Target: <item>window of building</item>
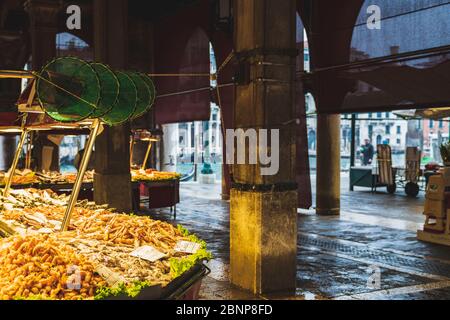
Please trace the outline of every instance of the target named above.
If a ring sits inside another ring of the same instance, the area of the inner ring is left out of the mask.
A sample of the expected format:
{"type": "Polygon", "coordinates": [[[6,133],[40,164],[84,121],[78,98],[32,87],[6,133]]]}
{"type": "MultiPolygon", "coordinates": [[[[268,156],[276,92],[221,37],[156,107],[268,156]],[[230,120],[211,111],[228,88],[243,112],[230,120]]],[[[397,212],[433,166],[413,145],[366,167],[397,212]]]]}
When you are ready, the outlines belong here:
{"type": "Polygon", "coordinates": [[[376,141],[377,145],[383,144],[382,143],[382,139],[381,135],[379,135],[376,137],[376,141]]]}
{"type": "Polygon", "coordinates": [[[397,134],[401,134],[401,126],[397,126],[397,134]]]}
{"type": "Polygon", "coordinates": [[[439,128],[441,128],[442,130],[443,126],[443,120],[441,120],[443,119],[439,120],[439,128]]]}
{"type": "Polygon", "coordinates": [[[388,120],[390,116],[390,114],[391,113],[387,112],[386,111],[385,116],[388,120]]]}
{"type": "Polygon", "coordinates": [[[390,133],[391,129],[390,131],[391,127],[390,125],[387,125],[385,130],[386,132],[386,134],[390,134],[390,133]]]}
{"type": "Polygon", "coordinates": [[[434,121],[433,120],[429,120],[429,128],[434,128],[434,121]]]}
{"type": "Polygon", "coordinates": [[[382,113],[380,112],[377,113],[377,118],[382,118],[382,113]]]}
{"type": "Polygon", "coordinates": [[[400,145],[401,144],[401,140],[399,139],[397,139],[397,144],[400,145]]]}
{"type": "Polygon", "coordinates": [[[368,118],[372,118],[372,113],[369,113],[368,116],[368,118]]]}

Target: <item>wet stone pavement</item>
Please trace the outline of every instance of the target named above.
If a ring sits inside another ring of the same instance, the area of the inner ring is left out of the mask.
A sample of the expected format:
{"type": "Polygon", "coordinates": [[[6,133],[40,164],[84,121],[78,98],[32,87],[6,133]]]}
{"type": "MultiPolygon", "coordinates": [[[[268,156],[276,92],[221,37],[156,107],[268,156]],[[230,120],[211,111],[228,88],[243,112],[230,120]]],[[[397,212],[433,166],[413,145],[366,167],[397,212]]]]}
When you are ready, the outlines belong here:
{"type": "Polygon", "coordinates": [[[229,247],[229,203],[220,199],[220,185],[210,186],[189,183],[181,185],[181,202],[177,207],[177,222],[172,221],[172,214],[168,208],[148,212],[152,217],[183,225],[208,243],[208,247],[215,257],[209,264],[212,272],[203,282],[201,292],[201,299],[387,299],[450,299],[450,247],[429,244],[416,240],[416,231],[424,220],[420,211],[423,204],[423,196],[411,200],[399,192],[393,196],[382,192],[375,194],[362,190],[350,193],[344,187],[342,191],[342,213],[340,217],[318,217],[311,211],[300,211],[298,217],[298,247],[297,290],[295,294],[276,294],[261,296],[255,296],[228,283],[229,247]]]}

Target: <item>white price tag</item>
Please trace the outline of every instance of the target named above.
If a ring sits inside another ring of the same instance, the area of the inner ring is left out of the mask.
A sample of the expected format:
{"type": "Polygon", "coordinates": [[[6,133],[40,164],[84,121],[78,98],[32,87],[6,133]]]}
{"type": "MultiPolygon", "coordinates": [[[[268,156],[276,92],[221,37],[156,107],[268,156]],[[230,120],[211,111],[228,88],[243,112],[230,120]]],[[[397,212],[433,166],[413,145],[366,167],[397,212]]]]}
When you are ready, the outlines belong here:
{"type": "Polygon", "coordinates": [[[175,247],[175,251],[192,254],[195,254],[201,247],[201,245],[197,243],[193,242],[185,241],[178,241],[175,247]]]}
{"type": "Polygon", "coordinates": [[[165,254],[159,251],[153,247],[151,246],[143,246],[134,250],[130,255],[134,257],[140,258],[148,261],[153,262],[165,257],[165,254]]]}

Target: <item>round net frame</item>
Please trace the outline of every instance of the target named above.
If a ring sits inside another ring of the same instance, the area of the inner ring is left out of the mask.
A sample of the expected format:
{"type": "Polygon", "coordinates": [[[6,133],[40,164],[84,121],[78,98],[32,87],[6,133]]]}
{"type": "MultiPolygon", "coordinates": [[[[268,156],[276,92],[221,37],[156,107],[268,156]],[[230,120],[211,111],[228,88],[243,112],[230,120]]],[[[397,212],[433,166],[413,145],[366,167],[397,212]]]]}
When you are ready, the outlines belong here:
{"type": "Polygon", "coordinates": [[[133,120],[141,116],[146,113],[148,107],[152,97],[151,96],[150,88],[147,84],[138,73],[132,72],[127,72],[127,76],[128,74],[136,86],[137,90],[138,100],[137,98],[136,109],[131,118],[133,120]]]}
{"type": "Polygon", "coordinates": [[[38,101],[46,113],[55,120],[61,122],[77,122],[89,118],[96,110],[101,97],[100,81],[95,71],[90,64],[80,59],[73,57],[61,57],[53,60],[46,65],[42,69],[37,75],[36,92],[38,101]]]}
{"type": "Polygon", "coordinates": [[[149,111],[153,105],[155,101],[156,97],[156,91],[154,83],[151,78],[147,75],[143,73],[138,73],[139,75],[144,81],[147,85],[150,91],[150,95],[151,95],[150,99],[149,104],[146,109],[144,113],[149,111]]]}
{"type": "Polygon", "coordinates": [[[97,106],[97,107],[91,116],[91,118],[97,118],[102,117],[112,110],[113,106],[117,103],[120,88],[119,81],[117,77],[113,71],[107,66],[103,64],[99,63],[91,63],[92,68],[96,71],[98,77],[100,82],[100,95],[101,97],[97,106]]]}
{"type": "Polygon", "coordinates": [[[107,124],[112,126],[121,124],[131,119],[136,109],[136,106],[138,99],[137,89],[136,86],[132,80],[127,74],[123,72],[117,71],[115,73],[119,81],[120,90],[119,91],[119,95],[116,103],[111,110],[105,115],[101,119],[107,124]]]}

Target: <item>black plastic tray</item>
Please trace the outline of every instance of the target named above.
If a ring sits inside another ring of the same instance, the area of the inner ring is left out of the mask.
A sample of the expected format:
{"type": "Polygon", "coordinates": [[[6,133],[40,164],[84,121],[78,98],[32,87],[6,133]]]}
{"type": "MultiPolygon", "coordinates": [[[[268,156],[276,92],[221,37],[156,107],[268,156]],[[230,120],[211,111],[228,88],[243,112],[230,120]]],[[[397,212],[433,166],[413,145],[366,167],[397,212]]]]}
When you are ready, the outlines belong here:
{"type": "Polygon", "coordinates": [[[181,299],[210,273],[210,269],[202,263],[198,263],[179,277],[175,279],[165,287],[158,285],[144,288],[136,298],[132,298],[124,294],[118,296],[106,298],[105,300],[176,300],[181,299]]]}

